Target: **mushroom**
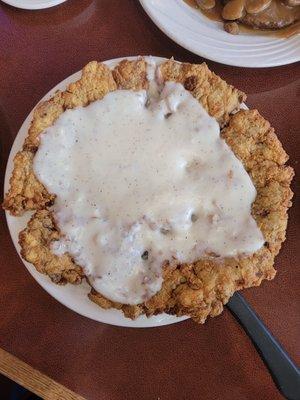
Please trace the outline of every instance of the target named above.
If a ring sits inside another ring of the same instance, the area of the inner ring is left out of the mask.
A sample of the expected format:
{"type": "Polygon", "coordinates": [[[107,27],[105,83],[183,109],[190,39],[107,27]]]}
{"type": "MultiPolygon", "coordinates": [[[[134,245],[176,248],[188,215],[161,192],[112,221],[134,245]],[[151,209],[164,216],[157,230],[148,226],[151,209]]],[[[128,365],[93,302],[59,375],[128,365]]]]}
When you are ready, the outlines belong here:
{"type": "Polygon", "coordinates": [[[196,0],[198,6],[203,10],[209,10],[215,7],[216,2],[214,1],[216,0],[196,0]]]}
{"type": "Polygon", "coordinates": [[[222,11],[222,17],[226,20],[235,20],[241,18],[245,13],[245,9],[244,11],[245,5],[245,0],[230,0],[224,7],[222,11]]]}
{"type": "Polygon", "coordinates": [[[236,35],[239,33],[239,27],[237,23],[235,22],[226,22],[225,21],[224,26],[225,31],[231,34],[236,35]]]}

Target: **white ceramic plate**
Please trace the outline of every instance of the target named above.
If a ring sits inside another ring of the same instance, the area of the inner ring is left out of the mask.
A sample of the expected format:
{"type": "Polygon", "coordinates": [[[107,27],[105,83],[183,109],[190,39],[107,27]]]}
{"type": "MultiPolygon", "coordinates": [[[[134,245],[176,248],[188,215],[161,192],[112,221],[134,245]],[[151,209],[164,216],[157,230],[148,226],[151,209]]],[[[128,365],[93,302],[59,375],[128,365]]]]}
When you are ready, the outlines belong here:
{"type": "Polygon", "coordinates": [[[178,44],[196,54],[211,60],[230,65],[245,67],[268,67],[289,64],[295,62],[300,61],[300,34],[284,39],[256,34],[248,34],[242,33],[238,35],[232,35],[224,31],[222,23],[209,20],[197,10],[189,6],[182,0],[140,0],[141,4],[154,23],[168,36],[178,44]]]}
{"type": "Polygon", "coordinates": [[[67,0],[2,0],[3,2],[15,7],[23,9],[33,10],[49,8],[65,2],[67,0]]]}
{"type": "MultiPolygon", "coordinates": [[[[91,289],[85,282],[80,285],[71,285],[59,286],[53,283],[48,277],[37,272],[35,268],[29,263],[22,259],[25,266],[36,281],[52,296],[61,303],[72,310],[82,315],[97,321],[113,325],[132,327],[150,327],[166,325],[179,322],[189,317],[178,317],[165,314],[162,314],[148,318],[142,315],[134,321],[124,317],[123,312],[116,310],[105,310],[101,308],[88,299],[87,295],[91,289]]],[[[9,187],[9,179],[11,175],[13,167],[13,159],[16,153],[21,149],[29,127],[33,114],[32,110],[18,132],[10,153],[6,169],[4,190],[7,192],[9,187]]],[[[7,222],[12,239],[18,253],[20,256],[20,247],[18,243],[18,236],[20,231],[24,229],[30,217],[30,212],[21,217],[13,217],[6,212],[7,222]]],[[[49,99],[58,90],[65,90],[68,84],[79,79],[82,72],[77,72],[60,83],[46,94],[41,101],[49,99]]],[[[105,62],[109,67],[113,67],[123,58],[111,60],[105,62]]],[[[154,57],[155,61],[163,60],[162,58],[154,57]]],[[[129,60],[137,57],[128,57],[129,60]]]]}

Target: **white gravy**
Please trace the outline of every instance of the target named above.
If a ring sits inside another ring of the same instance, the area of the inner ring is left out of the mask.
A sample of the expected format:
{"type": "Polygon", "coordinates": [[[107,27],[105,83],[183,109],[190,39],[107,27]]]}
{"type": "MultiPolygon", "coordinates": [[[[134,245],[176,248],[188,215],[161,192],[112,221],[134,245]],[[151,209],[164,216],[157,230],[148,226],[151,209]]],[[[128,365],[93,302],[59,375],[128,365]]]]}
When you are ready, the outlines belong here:
{"type": "Polygon", "coordinates": [[[162,283],[162,266],[165,262],[174,263],[192,262],[202,257],[231,257],[253,253],[263,245],[264,238],[251,214],[251,205],[256,196],[256,190],[242,164],[220,136],[219,125],[181,84],[166,82],[158,98],[157,93],[149,100],[145,91],[118,90],[87,106],[64,112],[53,125],[42,134],[40,145],[34,160],[34,171],[37,177],[56,198],[53,210],[59,228],[63,236],[61,240],[53,243],[53,251],[57,254],[68,252],[83,269],[92,286],[108,299],[127,304],[138,304],[148,299],[160,290],[162,283]]]}

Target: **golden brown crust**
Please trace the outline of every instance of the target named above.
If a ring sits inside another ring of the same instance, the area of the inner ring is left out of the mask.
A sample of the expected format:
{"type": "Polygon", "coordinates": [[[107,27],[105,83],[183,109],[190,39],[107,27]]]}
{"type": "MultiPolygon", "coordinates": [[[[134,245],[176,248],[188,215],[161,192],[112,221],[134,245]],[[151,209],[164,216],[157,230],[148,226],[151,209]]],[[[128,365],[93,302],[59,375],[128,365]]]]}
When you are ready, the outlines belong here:
{"type": "MultiPolygon", "coordinates": [[[[175,268],[166,267],[163,272],[164,282],[161,290],[147,302],[136,306],[114,303],[92,289],[89,298],[104,309],[113,307],[122,310],[126,316],[133,319],[143,313],[149,316],[164,312],[179,315],[190,315],[195,321],[203,323],[208,316],[215,316],[221,313],[223,306],[234,292],[243,288],[260,285],[263,279],[273,279],[276,272],[273,267],[274,259],[284,241],[287,221],[287,210],[291,203],[290,183],[293,176],[293,170],[284,164],[288,158],[273,130],[270,125],[256,110],[240,111],[234,115],[230,115],[245,98],[244,94],[226,83],[210,71],[205,64],[198,65],[181,64],[171,60],[163,63],[160,68],[163,81],[171,80],[182,83],[221,124],[228,124],[222,131],[223,137],[239,159],[243,162],[257,189],[257,197],[252,208],[252,213],[264,235],[266,242],[264,247],[253,255],[237,259],[229,258],[221,261],[217,259],[203,259],[193,264],[180,265],[175,268]]],[[[16,156],[15,168],[11,181],[11,188],[4,202],[4,207],[17,216],[25,210],[45,208],[54,200],[34,176],[32,170],[32,160],[38,144],[38,137],[42,130],[51,125],[64,109],[86,104],[104,96],[108,92],[117,88],[138,90],[147,88],[146,62],[140,59],[136,61],[123,60],[111,73],[106,66],[93,62],[84,68],[81,80],[69,86],[66,92],[56,94],[53,99],[38,106],[23,151],[16,156]]],[[[60,234],[50,211],[42,210],[35,213],[25,230],[20,233],[20,242],[23,258],[35,265],[38,271],[48,275],[57,283],[79,283],[84,275],[81,268],[73,262],[70,256],[66,255],[59,257],[51,253],[50,248],[52,242],[59,239],[60,234]]]]}
{"type": "Polygon", "coordinates": [[[246,95],[242,92],[229,85],[217,75],[210,71],[205,63],[199,64],[180,63],[172,60],[169,60],[161,64],[160,69],[163,81],[174,81],[183,84],[186,89],[190,91],[193,96],[200,102],[211,116],[215,117],[222,126],[224,126],[228,120],[230,115],[234,110],[238,109],[241,103],[246,100],[246,95]]]}
{"type": "Polygon", "coordinates": [[[167,311],[180,316],[185,315],[189,315],[196,321],[203,324],[208,316],[214,317],[222,312],[224,303],[226,304],[235,291],[252,286],[259,286],[263,279],[273,279],[276,273],[273,267],[273,260],[274,258],[268,249],[264,248],[250,257],[238,259],[229,258],[219,262],[216,260],[200,260],[193,264],[179,266],[175,272],[168,272],[164,282],[164,293],[162,299],[160,292],[146,303],[146,312],[149,316],[157,312],[156,305],[160,303],[160,307],[167,299],[167,311]]]}
{"type": "Polygon", "coordinates": [[[19,243],[21,247],[21,256],[27,261],[33,264],[38,271],[49,276],[53,282],[60,284],[70,283],[75,284],[81,283],[82,279],[84,275],[80,266],[79,266],[74,263],[69,255],[65,254],[61,256],[54,255],[51,251],[51,243],[56,240],[58,240],[60,235],[52,215],[48,210],[42,210],[36,212],[29,221],[26,228],[20,232],[19,239],[19,243]]]}
{"type": "Polygon", "coordinates": [[[70,84],[64,94],[64,103],[66,108],[74,108],[80,106],[85,106],[92,102],[103,98],[108,93],[115,90],[117,88],[111,70],[104,64],[93,61],[85,66],[82,71],[82,75],[79,81],[70,84]]]}
{"type": "Polygon", "coordinates": [[[288,216],[287,211],[291,204],[292,193],[290,186],[294,173],[292,168],[284,165],[288,157],[269,122],[264,119],[256,110],[251,110],[247,111],[240,111],[231,118],[228,126],[222,132],[223,137],[234,152],[243,163],[257,189],[257,196],[252,208],[252,213],[265,238],[268,243],[269,249],[276,255],[281,247],[281,243],[285,240],[285,234],[288,216]]]}
{"type": "Polygon", "coordinates": [[[137,59],[139,60],[132,61],[126,60],[122,60],[114,69],[112,73],[116,83],[119,89],[143,90],[148,88],[147,71],[147,65],[145,59],[137,59]]]}
{"type": "Polygon", "coordinates": [[[32,165],[34,154],[33,152],[24,150],[17,153],[14,159],[14,169],[10,181],[10,189],[5,198],[3,204],[3,208],[10,211],[11,215],[21,215],[26,210],[34,210],[38,208],[44,208],[51,205],[53,202],[55,197],[49,194],[45,188],[36,178],[33,172],[32,165]]]}
{"type": "Polygon", "coordinates": [[[52,125],[55,121],[64,111],[64,97],[62,92],[58,91],[50,100],[42,102],[35,108],[32,121],[29,129],[28,134],[25,140],[23,148],[28,151],[35,152],[38,147],[39,143],[39,134],[52,125]]]}
{"type": "Polygon", "coordinates": [[[88,296],[90,300],[94,302],[101,307],[101,308],[106,309],[114,308],[122,311],[126,317],[133,319],[135,319],[140,315],[143,313],[143,306],[141,305],[132,306],[111,301],[106,298],[92,288],[91,291],[88,296]]]}

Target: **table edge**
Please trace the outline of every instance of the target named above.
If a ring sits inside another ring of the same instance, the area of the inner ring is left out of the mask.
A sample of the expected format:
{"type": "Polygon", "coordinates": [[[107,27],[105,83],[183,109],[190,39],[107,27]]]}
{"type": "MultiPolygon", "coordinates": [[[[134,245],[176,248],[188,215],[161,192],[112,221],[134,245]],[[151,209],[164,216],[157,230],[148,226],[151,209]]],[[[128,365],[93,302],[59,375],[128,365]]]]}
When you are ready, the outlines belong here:
{"type": "Polygon", "coordinates": [[[11,379],[42,398],[46,400],[85,400],[83,397],[75,393],[69,389],[50,378],[46,375],[22,361],[8,352],[0,348],[0,373],[11,379]]]}

